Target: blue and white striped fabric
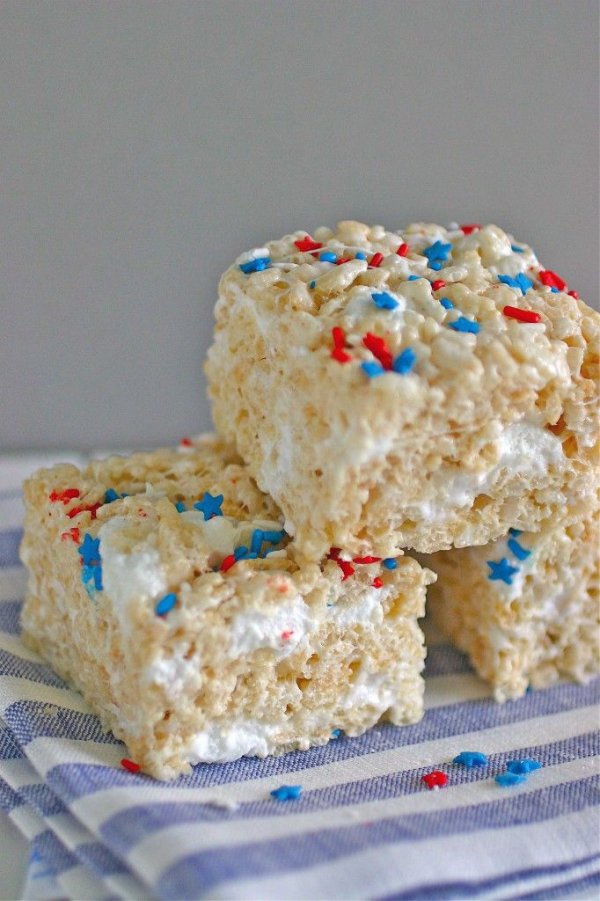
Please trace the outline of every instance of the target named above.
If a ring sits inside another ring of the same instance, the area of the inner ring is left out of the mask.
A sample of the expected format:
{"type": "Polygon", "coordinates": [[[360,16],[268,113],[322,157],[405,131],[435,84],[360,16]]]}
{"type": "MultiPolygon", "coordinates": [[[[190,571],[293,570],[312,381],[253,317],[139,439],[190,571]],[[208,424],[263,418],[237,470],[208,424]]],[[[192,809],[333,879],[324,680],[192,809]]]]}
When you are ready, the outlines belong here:
{"type": "Polygon", "coordinates": [[[119,765],[125,747],[105,732],[79,695],[72,691],[19,639],[19,612],[25,581],[17,556],[22,517],[19,483],[31,468],[46,461],[0,460],[0,715],[0,805],[32,843],[27,897],[146,898],[397,898],[596,898],[600,884],[598,682],[587,686],[561,685],[500,706],[491,701],[486,687],[471,672],[463,656],[433,637],[427,661],[427,714],[421,724],[402,728],[381,725],[359,739],[339,739],[326,747],[265,760],[247,759],[230,764],[197,766],[191,775],[167,784],[124,771],[119,765]],[[493,780],[509,758],[533,756],[544,765],[521,786],[501,789],[493,780]],[[489,755],[489,766],[470,770],[449,763],[460,750],[478,750],[489,755]],[[450,783],[440,791],[428,791],[420,778],[432,768],[447,771],[450,783]],[[270,790],[290,783],[304,786],[300,799],[283,803],[271,799],[270,790]]]}

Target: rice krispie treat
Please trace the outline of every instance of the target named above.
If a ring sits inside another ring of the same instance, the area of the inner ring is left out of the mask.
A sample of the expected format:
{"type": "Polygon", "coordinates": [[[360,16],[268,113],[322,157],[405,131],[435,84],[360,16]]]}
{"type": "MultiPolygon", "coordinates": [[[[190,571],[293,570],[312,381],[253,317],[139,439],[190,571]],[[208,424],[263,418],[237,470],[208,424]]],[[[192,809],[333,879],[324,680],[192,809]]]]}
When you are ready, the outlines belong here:
{"type": "Polygon", "coordinates": [[[599,516],[597,511],[569,525],[548,525],[539,532],[531,533],[511,529],[507,535],[488,546],[444,552],[422,558],[439,576],[430,593],[427,606],[437,622],[457,646],[468,653],[479,674],[493,685],[496,698],[500,701],[521,697],[527,689],[545,687],[563,676],[584,682],[600,671],[599,612],[599,516]]]}
{"type": "Polygon", "coordinates": [[[312,237],[302,230],[240,256],[221,278],[216,314],[216,334],[206,367],[217,430],[236,445],[259,484],[283,509],[286,528],[308,559],[318,559],[333,544],[356,553],[395,554],[400,547],[429,552],[451,547],[484,544],[514,527],[535,529],[592,488],[591,468],[599,447],[596,415],[600,315],[585,305],[557,274],[540,266],[532,249],[495,226],[411,225],[400,233],[348,220],[334,230],[319,227],[312,237]]]}
{"type": "Polygon", "coordinates": [[[37,472],[25,485],[26,520],[21,555],[31,575],[22,617],[25,640],[66,680],[81,691],[104,725],[125,741],[135,762],[156,778],[170,779],[198,762],[223,761],[324,744],[341,731],[356,736],[382,718],[397,724],[417,721],[422,714],[424,646],[417,620],[424,612],[425,587],[434,576],[409,557],[354,559],[335,548],[319,563],[299,562],[274,502],[259,491],[239,457],[216,439],[208,437],[185,447],[92,462],[83,472],[68,464],[37,472]]]}

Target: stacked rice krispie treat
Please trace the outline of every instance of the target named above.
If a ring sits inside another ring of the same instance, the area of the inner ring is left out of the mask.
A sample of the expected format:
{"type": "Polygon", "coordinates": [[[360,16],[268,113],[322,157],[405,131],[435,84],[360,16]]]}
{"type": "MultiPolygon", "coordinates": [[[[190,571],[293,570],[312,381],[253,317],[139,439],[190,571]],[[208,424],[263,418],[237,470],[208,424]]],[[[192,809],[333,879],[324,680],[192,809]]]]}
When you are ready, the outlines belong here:
{"type": "Polygon", "coordinates": [[[183,447],[40,471],[26,485],[26,530],[21,554],[31,573],[23,620],[25,637],[65,679],[80,689],[107,726],[126,742],[137,765],[159,778],[171,778],[195,763],[259,756],[325,743],[341,732],[356,736],[382,718],[401,725],[422,716],[424,645],[417,619],[424,614],[425,590],[440,574],[432,602],[436,617],[504,701],[565,674],[582,680],[597,671],[598,515],[598,350],[600,319],[556,273],[541,267],[531,249],[495,227],[414,225],[401,232],[344,221],[334,230],[300,231],[241,255],[221,278],[215,334],[206,369],[218,436],[186,441],[183,447]]]}

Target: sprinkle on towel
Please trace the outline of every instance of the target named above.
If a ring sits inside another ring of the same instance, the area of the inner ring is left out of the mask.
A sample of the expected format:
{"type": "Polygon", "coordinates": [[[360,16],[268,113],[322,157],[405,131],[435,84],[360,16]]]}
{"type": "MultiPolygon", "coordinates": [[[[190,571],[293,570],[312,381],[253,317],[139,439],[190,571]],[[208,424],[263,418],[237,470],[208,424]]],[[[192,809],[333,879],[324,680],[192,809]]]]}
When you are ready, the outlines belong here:
{"type": "Polygon", "coordinates": [[[533,287],[533,282],[522,273],[518,273],[514,278],[508,275],[498,275],[498,279],[501,283],[518,290],[520,290],[522,295],[525,295],[527,291],[533,287]]]}
{"type": "Polygon", "coordinates": [[[122,767],[129,772],[134,774],[139,773],[141,769],[140,765],[131,760],[127,758],[123,758],[120,762],[122,767]]]}
{"type": "Polygon", "coordinates": [[[295,246],[302,252],[308,252],[318,250],[323,247],[323,244],[315,241],[307,234],[305,238],[294,241],[295,246]]]}
{"type": "Polygon", "coordinates": [[[453,330],[460,333],[465,333],[478,334],[480,330],[480,326],[478,322],[467,319],[463,316],[459,316],[455,321],[449,323],[449,327],[453,330]]]}
{"type": "Polygon", "coordinates": [[[429,790],[435,790],[447,785],[448,777],[444,772],[438,770],[434,770],[420,777],[427,786],[429,790]]]}
{"type": "Polygon", "coordinates": [[[398,307],[398,301],[387,292],[373,292],[371,295],[372,300],[378,308],[391,310],[398,307]]]}
{"type": "Polygon", "coordinates": [[[164,616],[173,609],[177,602],[177,595],[174,593],[169,593],[157,602],[155,609],[155,613],[159,616],[164,616]]]}
{"type": "Polygon", "coordinates": [[[453,760],[454,764],[462,765],[470,769],[471,768],[483,766],[487,765],[488,761],[488,757],[484,753],[475,751],[462,751],[453,760]]]}
{"type": "Polygon", "coordinates": [[[506,768],[509,773],[518,774],[527,774],[541,768],[542,764],[537,760],[530,758],[522,758],[524,759],[511,760],[506,763],[506,768]]]}
{"type": "Polygon", "coordinates": [[[537,312],[520,309],[506,304],[503,309],[503,314],[507,317],[526,323],[537,323],[541,322],[541,316],[537,312]]]}
{"type": "Polygon", "coordinates": [[[216,516],[223,516],[221,506],[223,502],[223,495],[212,496],[209,492],[206,492],[201,501],[194,503],[194,508],[202,512],[204,516],[204,520],[207,521],[216,516]]]}
{"type": "Polygon", "coordinates": [[[68,503],[73,499],[80,497],[80,490],[75,488],[68,488],[61,491],[53,490],[48,497],[51,502],[61,502],[66,505],[68,503]]]}
{"type": "Polygon", "coordinates": [[[538,277],[542,284],[548,287],[557,289],[557,291],[562,292],[568,287],[566,282],[562,278],[552,271],[548,270],[540,270],[538,277]]]}
{"type": "Polygon", "coordinates": [[[496,775],[495,779],[496,783],[502,787],[511,787],[525,782],[527,777],[523,774],[512,773],[507,771],[500,774],[496,775]]]}
{"type": "Polygon", "coordinates": [[[302,792],[302,786],[298,785],[283,785],[278,788],[271,791],[270,793],[273,798],[281,802],[299,799],[302,792]]]}
{"type": "Polygon", "coordinates": [[[519,571],[517,567],[511,566],[507,558],[503,558],[499,561],[487,561],[487,564],[490,569],[488,576],[489,581],[503,581],[508,585],[512,585],[512,577],[519,571]]]}

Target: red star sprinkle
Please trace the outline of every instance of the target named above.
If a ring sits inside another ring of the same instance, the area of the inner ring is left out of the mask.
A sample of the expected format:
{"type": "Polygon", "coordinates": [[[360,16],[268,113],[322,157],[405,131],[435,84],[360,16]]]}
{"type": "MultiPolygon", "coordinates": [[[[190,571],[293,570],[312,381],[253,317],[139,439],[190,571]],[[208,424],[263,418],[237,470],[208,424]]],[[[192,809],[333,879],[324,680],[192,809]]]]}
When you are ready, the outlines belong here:
{"type": "Polygon", "coordinates": [[[465,235],[468,235],[476,231],[480,230],[482,226],[479,224],[467,224],[459,226],[465,235]]]}
{"type": "Polygon", "coordinates": [[[132,773],[139,773],[141,768],[140,765],[129,759],[123,758],[121,761],[121,766],[126,770],[132,773]]]}
{"type": "Polygon", "coordinates": [[[545,286],[557,288],[560,291],[564,291],[567,287],[567,283],[559,276],[555,273],[549,270],[541,270],[538,274],[538,278],[545,286]]]}
{"type": "Polygon", "coordinates": [[[350,562],[339,559],[335,562],[337,562],[339,566],[342,571],[343,575],[342,581],[344,581],[348,578],[354,574],[355,570],[350,562]]]}
{"type": "Polygon", "coordinates": [[[541,316],[535,312],[521,309],[508,305],[503,308],[503,314],[508,317],[526,323],[537,323],[541,321],[541,316]]]}
{"type": "Polygon", "coordinates": [[[445,786],[448,781],[447,775],[441,771],[434,770],[422,776],[422,780],[430,790],[445,786]]]}
{"type": "Polygon", "coordinates": [[[48,497],[51,502],[56,502],[60,501],[64,504],[67,504],[72,499],[80,497],[80,490],[75,488],[71,488],[60,491],[53,490],[48,497]]]}
{"type": "Polygon", "coordinates": [[[295,246],[302,252],[313,251],[317,250],[323,247],[323,243],[316,242],[307,234],[305,238],[298,240],[294,242],[295,246]]]}
{"type": "Polygon", "coordinates": [[[369,263],[369,266],[375,268],[379,267],[384,258],[382,253],[378,252],[374,254],[369,263]]]}
{"type": "Polygon", "coordinates": [[[381,364],[384,369],[391,370],[393,365],[393,357],[384,339],[371,333],[366,333],[363,339],[363,344],[367,349],[371,351],[376,358],[381,364]]]}
{"type": "Polygon", "coordinates": [[[382,587],[384,583],[383,584],[383,580],[379,577],[376,577],[373,581],[372,586],[373,584],[373,587],[378,589],[382,587]]]}
{"type": "Polygon", "coordinates": [[[65,541],[67,540],[71,540],[79,545],[81,543],[80,532],[79,528],[74,527],[61,534],[61,540],[65,541]]]}
{"type": "Polygon", "coordinates": [[[399,256],[403,257],[407,256],[407,255],[409,251],[409,245],[406,243],[402,243],[398,248],[396,252],[399,256]]]}
{"type": "Polygon", "coordinates": [[[433,291],[437,291],[441,289],[446,287],[446,284],[444,280],[440,279],[436,280],[435,280],[431,283],[433,291]]]}

